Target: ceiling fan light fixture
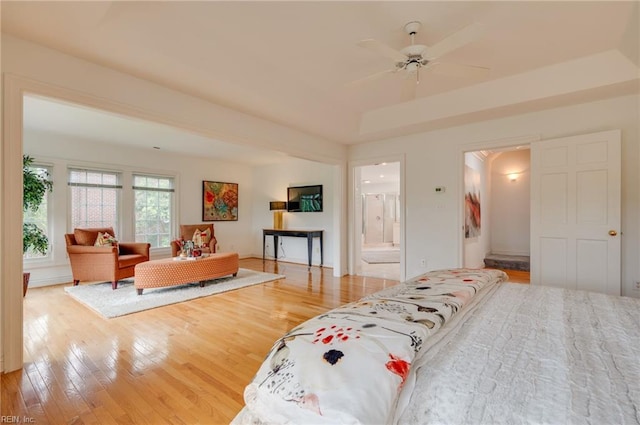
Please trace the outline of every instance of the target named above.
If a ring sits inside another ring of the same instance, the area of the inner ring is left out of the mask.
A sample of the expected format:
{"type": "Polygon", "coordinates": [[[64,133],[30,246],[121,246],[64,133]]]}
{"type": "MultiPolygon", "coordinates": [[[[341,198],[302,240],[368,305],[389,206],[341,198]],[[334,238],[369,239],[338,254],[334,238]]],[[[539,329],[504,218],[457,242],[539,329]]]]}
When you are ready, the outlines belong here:
{"type": "Polygon", "coordinates": [[[420,66],[421,65],[417,62],[408,62],[405,68],[407,72],[412,73],[413,73],[417,72],[420,66]]]}
{"type": "MultiPolygon", "coordinates": [[[[434,61],[442,55],[459,48],[477,39],[482,33],[482,27],[478,24],[471,24],[441,40],[437,43],[428,46],[421,44],[416,44],[415,40],[417,33],[421,26],[420,21],[411,21],[404,25],[404,31],[411,37],[411,44],[400,50],[395,49],[373,39],[362,40],[358,43],[361,47],[365,47],[378,53],[393,59],[394,68],[385,72],[374,74],[374,76],[390,74],[398,72],[415,78],[416,84],[420,84],[420,68],[430,69],[439,63],[434,61]]],[[[467,69],[467,75],[472,71],[477,75],[481,70],[485,71],[489,69],[475,66],[450,64],[445,68],[439,66],[438,71],[442,69],[449,72],[437,72],[439,74],[447,73],[455,75],[456,69],[458,74],[462,74],[461,68],[467,69]]],[[[360,80],[370,80],[368,78],[360,80]]]]}

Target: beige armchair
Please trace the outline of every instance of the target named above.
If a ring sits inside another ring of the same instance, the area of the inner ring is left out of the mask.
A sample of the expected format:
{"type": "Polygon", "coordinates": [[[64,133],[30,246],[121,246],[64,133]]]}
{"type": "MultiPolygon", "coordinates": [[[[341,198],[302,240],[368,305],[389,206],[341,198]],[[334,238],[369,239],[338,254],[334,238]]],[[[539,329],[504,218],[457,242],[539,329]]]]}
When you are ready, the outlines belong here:
{"type": "MultiPolygon", "coordinates": [[[[182,238],[186,241],[190,240],[194,240],[194,235],[196,230],[210,234],[210,240],[203,246],[201,246],[203,253],[215,253],[216,251],[217,240],[214,234],[214,226],[211,222],[207,224],[202,224],[180,225],[180,232],[178,239],[182,238]]],[[[171,241],[172,255],[174,258],[179,254],[181,249],[175,241],[171,241]]]]}
{"type": "Polygon", "coordinates": [[[149,260],[150,243],[127,243],[119,242],[115,245],[94,246],[99,232],[108,233],[115,237],[112,227],[106,228],[96,228],[74,229],[74,233],[65,234],[66,247],[71,266],[74,287],[81,281],[111,281],[112,289],[116,289],[118,281],[125,278],[134,276],[135,265],[149,260]]]}

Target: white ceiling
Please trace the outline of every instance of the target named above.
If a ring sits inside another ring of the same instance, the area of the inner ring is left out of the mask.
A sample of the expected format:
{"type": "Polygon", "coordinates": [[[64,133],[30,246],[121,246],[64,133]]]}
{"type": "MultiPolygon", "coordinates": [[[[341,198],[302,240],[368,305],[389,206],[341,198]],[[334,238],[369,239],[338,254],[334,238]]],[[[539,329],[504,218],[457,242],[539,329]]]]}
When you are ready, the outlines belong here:
{"type": "Polygon", "coordinates": [[[92,143],[96,142],[127,146],[143,149],[158,149],[165,152],[202,157],[216,158],[224,161],[237,162],[250,165],[261,165],[281,162],[287,158],[286,154],[243,145],[233,144],[209,138],[177,128],[97,110],[46,98],[27,95],[24,99],[24,108],[23,125],[27,129],[71,136],[80,142],[92,143]]]}
{"type": "MultiPolygon", "coordinates": [[[[361,181],[364,185],[373,184],[396,184],[399,192],[400,178],[400,162],[393,162],[387,163],[383,162],[379,163],[360,167],[360,173],[361,181]]],[[[366,192],[366,186],[361,189],[366,192]]]]}
{"type": "MultiPolygon", "coordinates": [[[[39,2],[2,1],[2,31],[172,88],[262,118],[340,143],[351,144],[397,135],[580,102],[638,91],[638,2],[584,1],[407,1],[348,1],[300,2],[245,1],[39,2]],[[487,67],[490,74],[481,78],[466,78],[432,72],[422,73],[419,85],[397,73],[351,85],[353,81],[393,67],[392,61],[356,44],[371,37],[398,50],[411,43],[402,26],[411,20],[421,20],[423,26],[415,42],[432,45],[472,23],[480,24],[484,31],[478,39],[438,59],[445,62],[487,67]],[[578,64],[590,64],[578,70],[580,75],[594,73],[588,85],[577,85],[570,90],[555,81],[544,86],[544,95],[516,95],[492,105],[476,105],[457,100],[463,94],[507,92],[507,87],[526,87],[529,76],[533,87],[565,69],[571,79],[578,64]],[[594,74],[603,60],[613,73],[630,64],[636,80],[594,74]],[[396,117],[400,113],[412,118],[405,121],[396,117]],[[432,109],[443,113],[430,116],[432,109]]],[[[120,125],[124,131],[155,131],[150,124],[146,130],[122,119],[108,126],[113,132],[120,125]]],[[[199,135],[185,135],[197,148],[199,135]]],[[[155,132],[153,144],[160,143],[162,133],[155,132]]],[[[34,101],[31,106],[47,108],[42,102],[34,101]]],[[[25,125],[44,125],[32,120],[25,125]]]]}

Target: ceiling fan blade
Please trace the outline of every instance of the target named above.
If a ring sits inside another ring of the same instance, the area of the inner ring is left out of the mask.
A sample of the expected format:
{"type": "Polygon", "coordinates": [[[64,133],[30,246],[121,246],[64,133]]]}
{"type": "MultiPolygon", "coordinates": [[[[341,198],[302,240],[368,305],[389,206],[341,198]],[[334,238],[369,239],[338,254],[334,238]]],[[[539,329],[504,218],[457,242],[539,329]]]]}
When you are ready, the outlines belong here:
{"type": "Polygon", "coordinates": [[[382,55],[392,59],[397,62],[403,62],[407,60],[407,56],[401,52],[390,47],[385,44],[373,39],[367,39],[359,42],[358,41],[358,45],[378,53],[382,55]]]}
{"type": "Polygon", "coordinates": [[[397,69],[389,69],[391,70],[387,70],[375,73],[366,77],[361,78],[354,81],[352,81],[346,84],[346,86],[356,86],[367,82],[376,80],[384,77],[389,74],[397,73],[397,69]]]}
{"type": "Polygon", "coordinates": [[[476,78],[478,79],[488,77],[490,72],[490,68],[445,62],[434,62],[429,64],[428,68],[432,73],[442,75],[464,78],[476,78]]]}
{"type": "Polygon", "coordinates": [[[440,57],[449,52],[459,48],[479,38],[484,32],[484,28],[479,23],[474,23],[460,30],[430,47],[426,51],[423,55],[426,59],[431,60],[440,57]]]}

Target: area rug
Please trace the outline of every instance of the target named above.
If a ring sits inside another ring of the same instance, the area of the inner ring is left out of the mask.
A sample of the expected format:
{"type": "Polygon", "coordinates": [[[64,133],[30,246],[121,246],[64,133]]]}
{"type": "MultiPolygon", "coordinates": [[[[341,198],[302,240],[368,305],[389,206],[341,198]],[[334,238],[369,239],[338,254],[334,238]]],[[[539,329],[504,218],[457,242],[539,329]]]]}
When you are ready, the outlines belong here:
{"type": "Polygon", "coordinates": [[[65,287],[65,291],[75,299],[106,318],[112,318],[172,304],[212,295],[249,286],[284,278],[284,275],[266,273],[240,268],[236,277],[231,276],[207,281],[203,288],[197,283],[161,288],[145,289],[142,295],[137,295],[133,280],[123,280],[118,283],[118,289],[112,291],[110,282],[99,283],[65,287]]]}
{"type": "Polygon", "coordinates": [[[398,263],[400,263],[400,250],[373,250],[369,251],[362,251],[361,256],[362,260],[370,264],[398,263]]]}

